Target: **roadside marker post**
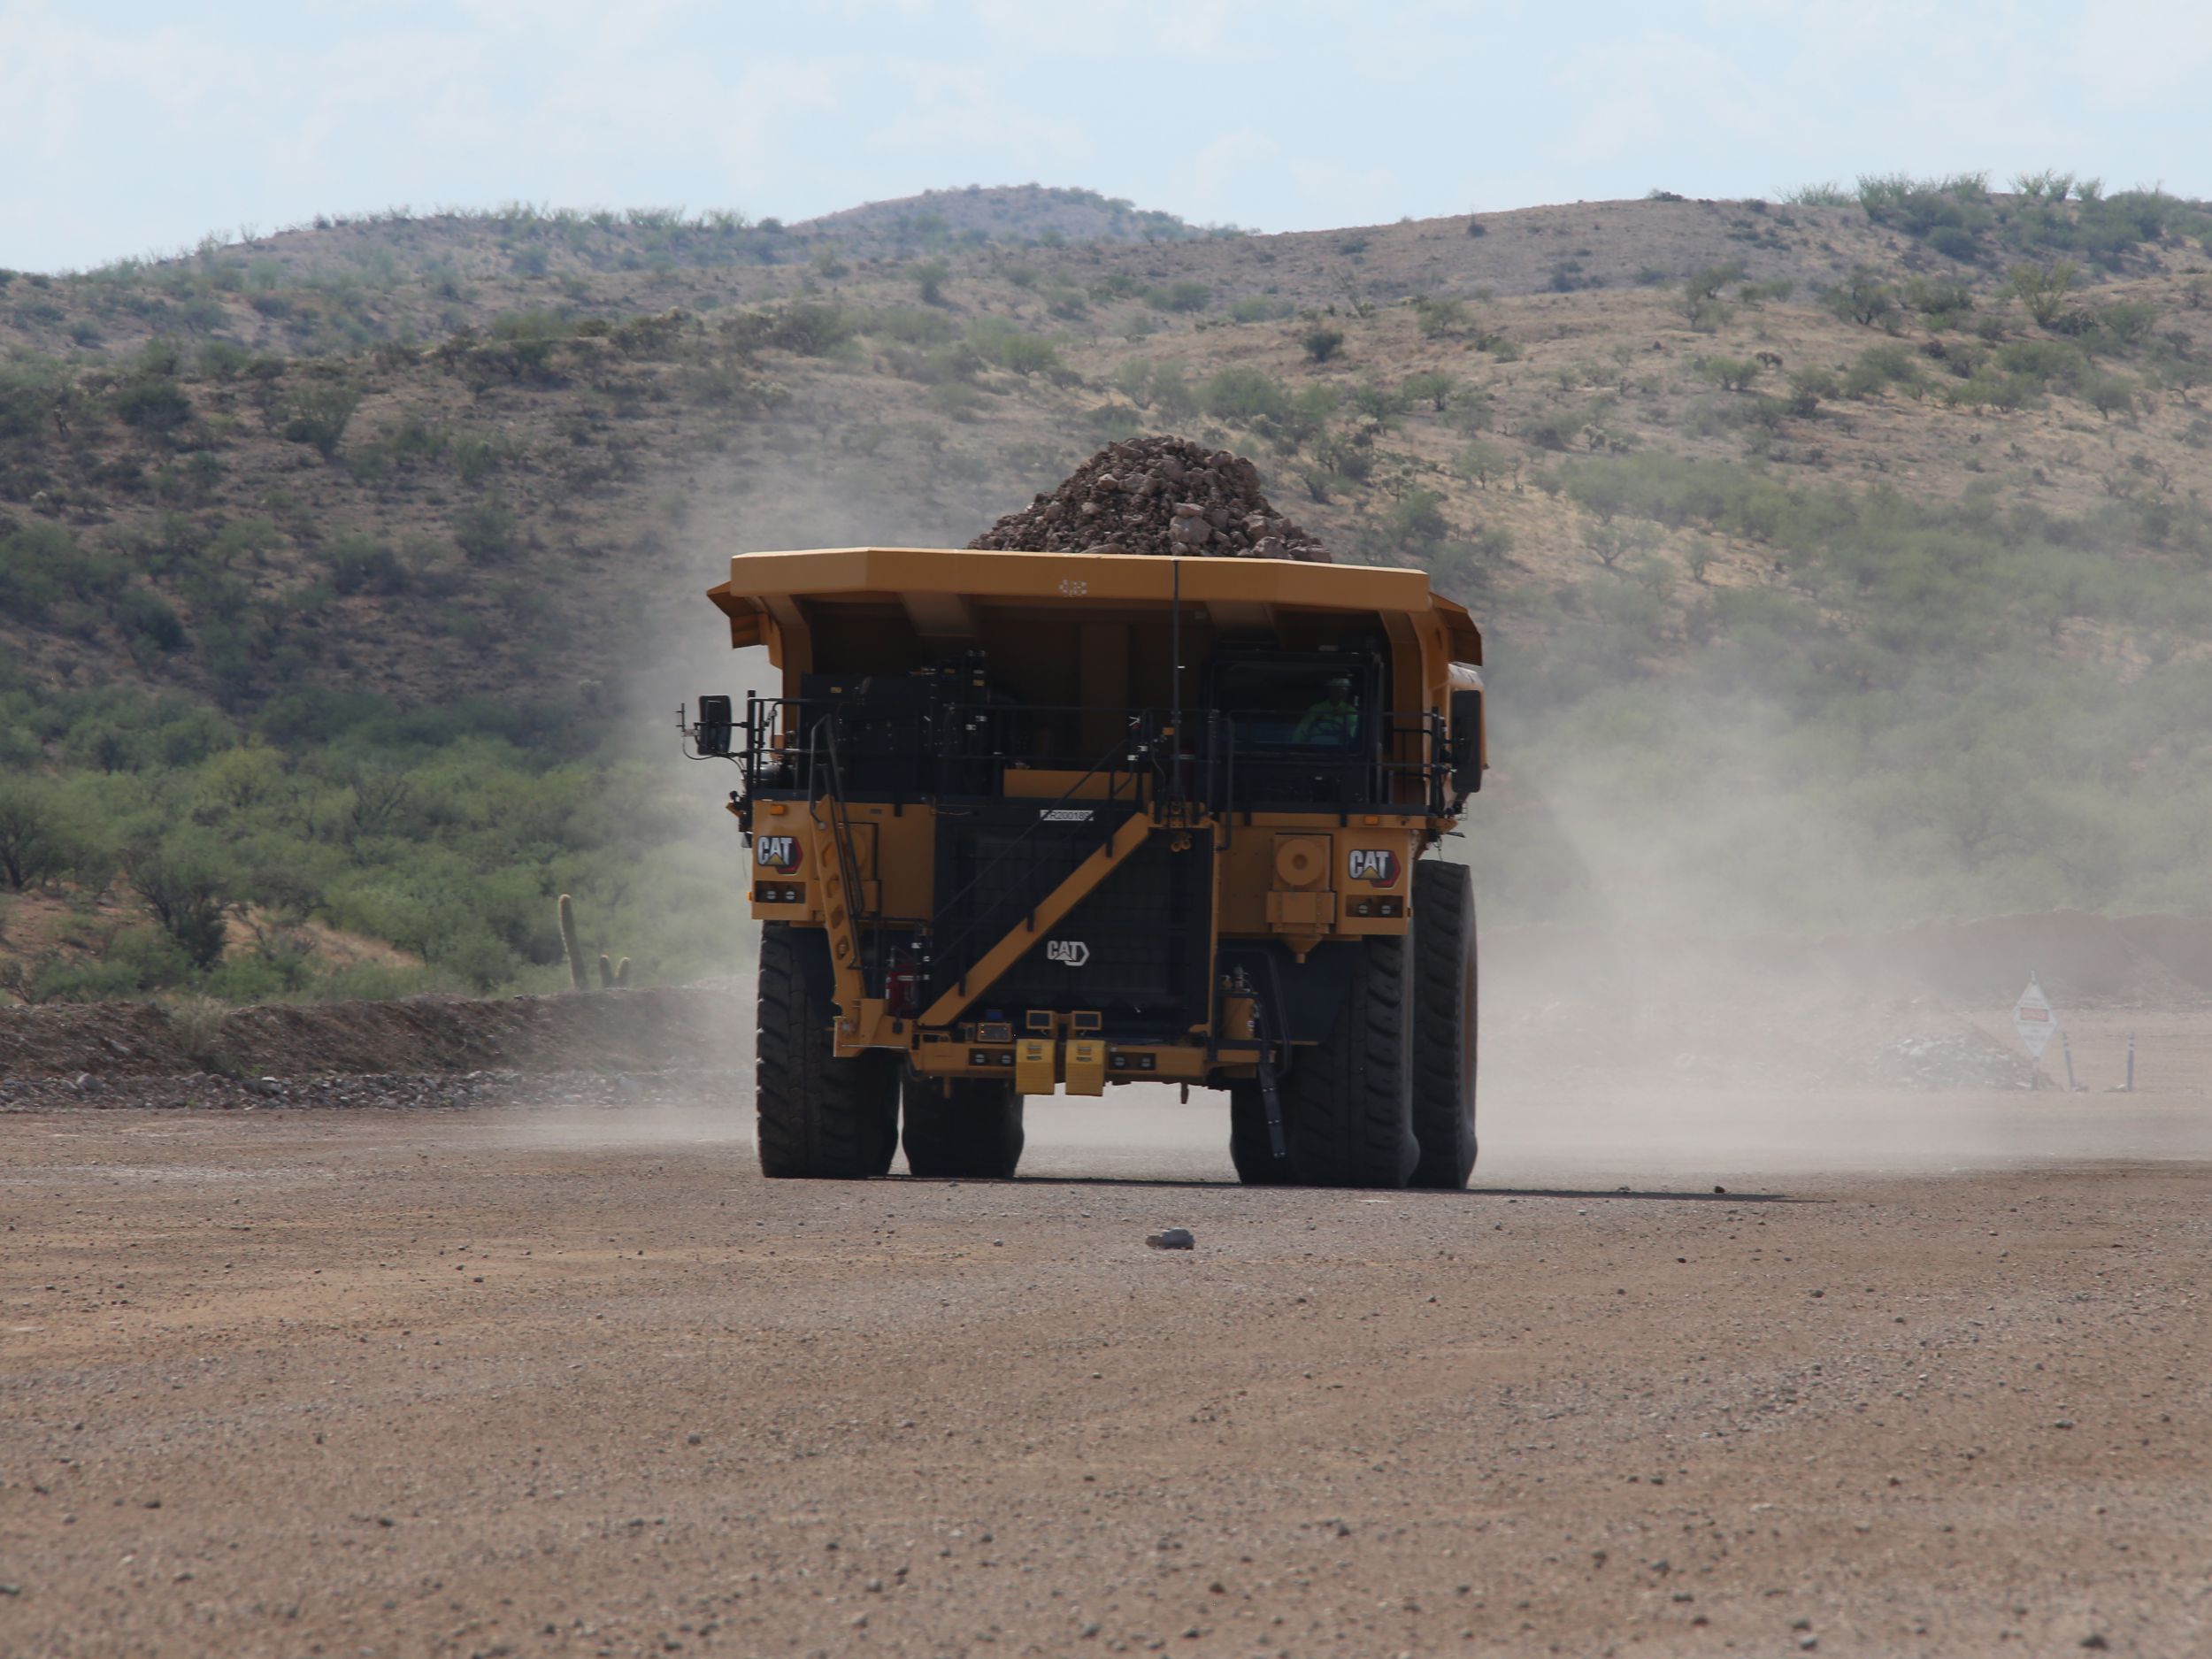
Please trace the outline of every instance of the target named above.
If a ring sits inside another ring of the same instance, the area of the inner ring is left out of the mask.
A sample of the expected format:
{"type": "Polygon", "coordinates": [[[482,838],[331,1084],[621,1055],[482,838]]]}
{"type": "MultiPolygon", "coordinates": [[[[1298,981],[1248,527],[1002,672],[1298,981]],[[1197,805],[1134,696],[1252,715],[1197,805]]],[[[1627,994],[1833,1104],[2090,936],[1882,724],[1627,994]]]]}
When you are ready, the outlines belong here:
{"type": "Polygon", "coordinates": [[[2011,1014],[2016,1031],[2031,1058],[2039,1061],[2055,1033],[2060,1038],[2066,1070],[2068,1092],[2078,1092],[2070,1051],[2070,1042],[2057,1021],[2056,1015],[2032,970],[2031,981],[2016,1003],[2011,1014]]]}

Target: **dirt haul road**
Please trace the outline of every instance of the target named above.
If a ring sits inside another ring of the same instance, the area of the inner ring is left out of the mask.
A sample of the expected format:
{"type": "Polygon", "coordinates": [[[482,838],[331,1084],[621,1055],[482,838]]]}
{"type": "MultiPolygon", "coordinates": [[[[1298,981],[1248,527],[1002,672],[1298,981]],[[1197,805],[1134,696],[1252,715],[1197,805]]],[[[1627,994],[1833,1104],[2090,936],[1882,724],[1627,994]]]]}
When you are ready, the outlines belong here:
{"type": "Polygon", "coordinates": [[[2212,1348],[2203,1277],[2212,1232],[2206,1101],[1903,1096],[1869,1102],[1853,1160],[1827,1145],[1761,1155],[1829,1171],[1747,1179],[1695,1151],[1680,1101],[1654,1100],[1642,1142],[1611,1150],[1568,1131],[1542,1156],[1495,1156],[1470,1195],[1294,1192],[1229,1187],[1216,1125],[1139,1108],[1035,1113],[1029,1179],[1010,1185],[764,1183],[727,1113],[39,1110],[0,1117],[0,1654],[64,1655],[1192,1654],[2185,1654],[2212,1650],[2212,1348]],[[1192,1254],[1148,1250],[1142,1235],[1167,1222],[1195,1231],[1192,1254]],[[2149,1154],[2125,1164],[2060,1157],[2094,1144],[2149,1154]]]}

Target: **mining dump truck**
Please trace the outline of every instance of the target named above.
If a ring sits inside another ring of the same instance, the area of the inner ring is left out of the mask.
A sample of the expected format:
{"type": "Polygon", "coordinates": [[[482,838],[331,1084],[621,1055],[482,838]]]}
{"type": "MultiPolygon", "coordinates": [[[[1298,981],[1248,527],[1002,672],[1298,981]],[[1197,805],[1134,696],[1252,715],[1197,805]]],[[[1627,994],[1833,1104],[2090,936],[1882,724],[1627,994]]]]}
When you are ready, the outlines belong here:
{"type": "Polygon", "coordinates": [[[1021,1156],[1025,1099],[1146,1082],[1227,1091],[1232,1162],[1246,1184],[1461,1187],[1476,1161],[1476,964],[1470,872],[1438,856],[1486,765],[1479,633],[1463,607],[1432,592],[1425,572],[1261,559],[856,548],[737,555],[710,597],[727,615],[733,646],[765,645],[781,695],[705,697],[679,719],[696,756],[731,761],[759,951],[757,1105],[760,1164],[769,1177],[860,1178],[887,1173],[901,1141],[915,1176],[1007,1178],[1021,1156]]]}

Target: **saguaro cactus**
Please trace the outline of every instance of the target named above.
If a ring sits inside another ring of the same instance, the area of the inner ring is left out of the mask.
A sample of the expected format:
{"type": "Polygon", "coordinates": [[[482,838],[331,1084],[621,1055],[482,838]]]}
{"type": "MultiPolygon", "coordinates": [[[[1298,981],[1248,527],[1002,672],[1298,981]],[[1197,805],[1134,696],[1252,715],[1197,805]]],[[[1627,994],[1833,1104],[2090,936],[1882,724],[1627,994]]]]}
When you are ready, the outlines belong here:
{"type": "Polygon", "coordinates": [[[571,895],[563,893],[558,899],[557,911],[560,931],[571,973],[572,988],[582,993],[589,988],[584,956],[579,941],[571,895]]]}
{"type": "MultiPolygon", "coordinates": [[[[593,988],[575,921],[573,902],[570,895],[560,895],[557,910],[560,933],[570,971],[572,988],[580,993],[593,988]]],[[[614,962],[603,952],[597,956],[598,989],[627,988],[632,960],[626,956],[614,962]]]]}

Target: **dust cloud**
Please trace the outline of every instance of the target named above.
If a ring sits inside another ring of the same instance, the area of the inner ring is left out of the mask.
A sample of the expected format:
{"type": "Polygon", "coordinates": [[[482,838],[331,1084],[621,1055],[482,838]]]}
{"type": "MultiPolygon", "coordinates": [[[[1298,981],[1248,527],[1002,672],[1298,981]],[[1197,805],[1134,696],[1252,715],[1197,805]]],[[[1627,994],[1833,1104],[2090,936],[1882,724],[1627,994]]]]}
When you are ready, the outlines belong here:
{"type": "MultiPolygon", "coordinates": [[[[2148,951],[2094,916],[1896,926],[1945,914],[1941,872],[1901,864],[1829,796],[1803,787],[1807,757],[1781,713],[1739,703],[1726,728],[1684,737],[1655,728],[1688,717],[1660,699],[1613,726],[1548,724],[1517,716],[1510,649],[1492,670],[1494,771],[1447,853],[1474,866],[1482,910],[1481,1160],[1475,1186],[1710,1181],[1789,1173],[1989,1168],[2049,1159],[2200,1156],[2211,1149],[2212,940],[2148,951]],[[2004,1010],[2032,972],[2060,1000],[2081,1094],[2070,1094],[2059,1048],[2031,1062],[2011,1033],[2004,1010]],[[2140,1093],[2118,1096],[2130,1031],[2142,1035],[2140,1093]]],[[[696,817],[692,848],[741,890],[746,876],[734,826],[719,808],[737,778],[727,764],[680,758],[674,711],[703,691],[774,693],[764,650],[729,651],[722,619],[703,597],[731,552],[761,548],[964,541],[1002,504],[874,496],[847,466],[785,457],[702,489],[680,535],[682,575],[650,602],[638,649],[618,687],[657,783],[696,817]]],[[[1129,1086],[1098,1102],[1033,1101],[1025,1175],[1139,1179],[1169,1171],[1226,1181],[1226,1094],[1129,1086]]],[[[750,1145],[749,1091],[691,1106],[529,1113],[515,1131],[542,1145],[750,1145]]],[[[757,931],[736,906],[726,972],[749,973],[757,931]]]]}

